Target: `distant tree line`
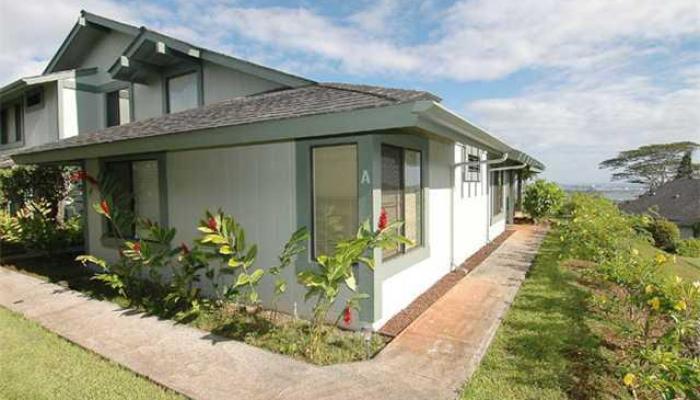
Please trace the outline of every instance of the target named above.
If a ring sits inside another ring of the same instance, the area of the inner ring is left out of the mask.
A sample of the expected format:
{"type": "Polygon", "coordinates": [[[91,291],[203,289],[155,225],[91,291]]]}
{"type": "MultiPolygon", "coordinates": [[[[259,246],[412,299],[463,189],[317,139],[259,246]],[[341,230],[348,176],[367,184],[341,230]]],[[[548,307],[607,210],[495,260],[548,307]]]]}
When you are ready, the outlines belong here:
{"type": "Polygon", "coordinates": [[[617,157],[606,160],[599,164],[599,168],[613,170],[612,181],[624,181],[646,185],[649,191],[653,191],[660,186],[672,180],[697,177],[700,172],[700,164],[693,162],[693,152],[700,147],[697,143],[687,141],[664,144],[655,144],[643,146],[636,149],[619,152],[617,157]]]}

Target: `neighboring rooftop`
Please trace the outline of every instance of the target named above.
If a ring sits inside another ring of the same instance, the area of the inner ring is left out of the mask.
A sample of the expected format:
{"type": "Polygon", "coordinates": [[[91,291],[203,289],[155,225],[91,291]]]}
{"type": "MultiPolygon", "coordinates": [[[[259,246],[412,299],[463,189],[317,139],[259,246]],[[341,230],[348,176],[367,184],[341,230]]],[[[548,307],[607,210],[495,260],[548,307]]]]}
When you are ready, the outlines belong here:
{"type": "Polygon", "coordinates": [[[634,200],[626,202],[620,204],[620,208],[626,212],[638,214],[647,212],[650,208],[657,208],[657,212],[662,216],[681,225],[689,225],[700,222],[700,179],[683,178],[669,182],[663,185],[650,194],[645,194],[634,200]]]}

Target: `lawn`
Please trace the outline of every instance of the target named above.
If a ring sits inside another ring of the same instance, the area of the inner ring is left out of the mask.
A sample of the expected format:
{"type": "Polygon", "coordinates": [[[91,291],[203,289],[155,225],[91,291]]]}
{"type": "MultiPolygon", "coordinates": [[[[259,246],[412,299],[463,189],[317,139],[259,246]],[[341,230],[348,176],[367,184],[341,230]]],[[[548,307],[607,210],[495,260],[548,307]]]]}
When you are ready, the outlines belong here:
{"type": "Polygon", "coordinates": [[[73,344],[44,329],[35,323],[5,309],[0,307],[0,398],[17,399],[184,399],[180,395],[164,389],[148,380],[73,344]]]}
{"type": "MultiPolygon", "coordinates": [[[[673,276],[677,275],[682,278],[692,280],[700,280],[700,258],[696,258],[677,256],[675,258],[675,263],[665,264],[669,267],[664,270],[673,276]]],[[[640,240],[635,245],[642,255],[646,255],[652,257],[660,252],[664,254],[671,259],[673,256],[655,247],[650,243],[640,240]]]]}
{"type": "Polygon", "coordinates": [[[558,258],[560,245],[555,234],[550,233],[542,246],[531,270],[479,368],[462,392],[461,399],[559,399],[628,398],[615,373],[611,355],[602,344],[602,338],[591,330],[592,326],[600,326],[601,322],[585,307],[588,291],[577,283],[576,275],[560,265],[558,258]]]}

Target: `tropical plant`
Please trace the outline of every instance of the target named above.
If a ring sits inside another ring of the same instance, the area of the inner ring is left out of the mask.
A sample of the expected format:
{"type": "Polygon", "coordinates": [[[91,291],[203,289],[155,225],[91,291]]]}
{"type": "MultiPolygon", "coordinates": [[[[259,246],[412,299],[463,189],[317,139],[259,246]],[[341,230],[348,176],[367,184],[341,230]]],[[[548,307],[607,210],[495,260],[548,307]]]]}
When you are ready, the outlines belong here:
{"type": "Polygon", "coordinates": [[[654,241],[654,245],[659,248],[669,252],[675,252],[677,244],[680,239],[680,230],[676,224],[662,217],[657,217],[649,224],[648,228],[654,241]]]}
{"type": "Polygon", "coordinates": [[[79,218],[70,219],[64,222],[57,220],[50,205],[43,201],[27,201],[21,209],[17,211],[16,216],[4,218],[2,236],[5,241],[22,245],[26,249],[45,253],[52,255],[71,246],[79,244],[82,240],[82,227],[79,218]]]}
{"type": "Polygon", "coordinates": [[[59,211],[59,203],[66,198],[70,184],[70,173],[72,169],[68,167],[52,166],[15,166],[10,169],[4,170],[0,177],[0,189],[3,193],[0,197],[0,206],[6,206],[10,204],[14,210],[23,208],[27,202],[32,201],[37,204],[41,204],[49,210],[48,216],[55,218],[59,211]]]}
{"type": "Polygon", "coordinates": [[[607,322],[614,327],[615,334],[625,339],[615,343],[618,348],[614,353],[620,369],[620,378],[634,398],[695,399],[700,382],[700,349],[695,345],[700,338],[700,282],[687,282],[680,278],[671,278],[662,270],[675,260],[660,251],[653,257],[642,255],[633,245],[643,239],[635,229],[635,220],[620,213],[613,204],[605,199],[580,194],[573,196],[567,207],[571,216],[561,223],[560,238],[564,244],[562,257],[594,261],[585,274],[599,293],[592,297],[591,306],[610,316],[607,322]]]}
{"type": "Polygon", "coordinates": [[[275,286],[272,305],[274,312],[274,319],[277,318],[276,306],[279,298],[286,292],[287,285],[287,281],[281,277],[282,272],[292,263],[296,256],[302,253],[306,250],[306,244],[309,239],[309,232],[306,227],[302,227],[293,233],[290,239],[284,246],[282,251],[278,257],[278,264],[269,269],[269,272],[271,276],[275,277],[275,286]]]}
{"type": "Polygon", "coordinates": [[[329,311],[333,308],[343,289],[348,290],[351,294],[347,300],[342,312],[335,320],[335,326],[343,319],[346,325],[350,324],[353,310],[359,311],[361,300],[367,298],[367,294],[358,292],[357,282],[353,268],[356,264],[362,264],[371,269],[374,269],[374,260],[368,253],[376,248],[389,249],[396,247],[401,244],[411,244],[410,240],[398,234],[398,229],[404,224],[398,221],[388,225],[386,212],[382,209],[378,230],[372,230],[370,223],[366,221],[360,225],[355,237],[337,242],[333,255],[320,255],[316,257],[317,268],[303,271],[298,274],[298,282],[307,289],[305,300],[316,299],[313,309],[312,332],[308,350],[313,358],[313,354],[317,352],[320,344],[326,332],[325,325],[329,311]]]}
{"type": "Polygon", "coordinates": [[[565,193],[557,184],[543,180],[539,180],[527,186],[525,191],[523,203],[524,209],[533,219],[538,220],[547,219],[553,217],[561,208],[564,202],[565,197],[565,193]]]}
{"type": "Polygon", "coordinates": [[[691,257],[700,257],[700,239],[696,238],[690,238],[683,240],[679,241],[677,247],[677,253],[682,256],[691,257]]]}
{"type": "Polygon", "coordinates": [[[219,259],[219,267],[207,270],[207,275],[214,283],[214,289],[220,299],[226,298],[231,300],[235,297],[250,306],[256,306],[260,300],[257,288],[264,274],[264,269],[254,267],[257,255],[257,245],[246,246],[245,230],[238,224],[232,216],[224,214],[220,209],[216,214],[206,211],[204,220],[200,221],[198,229],[203,235],[197,242],[204,248],[210,251],[210,259],[219,259]],[[223,275],[236,275],[232,285],[222,284],[223,275]]]}

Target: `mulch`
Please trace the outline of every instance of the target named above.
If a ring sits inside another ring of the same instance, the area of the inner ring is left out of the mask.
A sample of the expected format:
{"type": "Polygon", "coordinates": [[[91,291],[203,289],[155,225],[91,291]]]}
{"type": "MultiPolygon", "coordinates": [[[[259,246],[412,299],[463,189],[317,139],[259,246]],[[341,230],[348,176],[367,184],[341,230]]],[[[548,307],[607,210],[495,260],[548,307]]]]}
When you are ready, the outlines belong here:
{"type": "Polygon", "coordinates": [[[378,332],[384,335],[394,337],[400,333],[422,314],[426,310],[480,264],[518,229],[513,228],[509,228],[491,242],[487,244],[467,259],[455,270],[446,275],[434,284],[426,291],[415,299],[410,305],[401,311],[388,321],[378,332]]]}

